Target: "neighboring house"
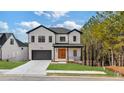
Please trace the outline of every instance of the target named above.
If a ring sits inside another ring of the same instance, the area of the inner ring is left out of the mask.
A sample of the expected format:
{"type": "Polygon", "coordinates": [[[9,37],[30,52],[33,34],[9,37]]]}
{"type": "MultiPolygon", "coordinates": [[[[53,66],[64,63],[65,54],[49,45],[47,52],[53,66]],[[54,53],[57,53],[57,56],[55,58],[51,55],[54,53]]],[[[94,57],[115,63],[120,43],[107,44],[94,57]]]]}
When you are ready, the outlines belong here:
{"type": "Polygon", "coordinates": [[[61,28],[57,27],[53,28],[48,28],[42,25],[40,25],[40,26],[33,29],[27,32],[28,36],[29,56],[29,60],[44,60],[61,61],[73,61],[78,60],[78,61],[82,60],[82,51],[83,45],[81,43],[81,39],[80,39],[82,32],[78,31],[77,29],[69,30],[65,28],[61,28]]]}
{"type": "Polygon", "coordinates": [[[28,49],[27,44],[24,43],[15,38],[15,36],[11,33],[0,33],[0,59],[3,60],[27,60],[28,58],[28,49]]]}

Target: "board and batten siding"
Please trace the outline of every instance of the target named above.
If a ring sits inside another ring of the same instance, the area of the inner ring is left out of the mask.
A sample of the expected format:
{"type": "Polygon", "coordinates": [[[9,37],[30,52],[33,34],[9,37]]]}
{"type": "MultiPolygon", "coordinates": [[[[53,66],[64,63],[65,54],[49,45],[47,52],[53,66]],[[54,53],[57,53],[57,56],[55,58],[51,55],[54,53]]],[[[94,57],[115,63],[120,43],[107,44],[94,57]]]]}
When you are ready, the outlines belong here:
{"type": "Polygon", "coordinates": [[[19,53],[18,60],[28,60],[28,47],[19,47],[19,53]]]}
{"type": "Polygon", "coordinates": [[[80,44],[81,43],[80,40],[81,42],[80,37],[80,33],[76,31],[74,31],[70,33],[69,36],[69,44],[80,44]],[[74,43],[73,39],[73,36],[76,36],[76,41],[74,43]]]}
{"type": "Polygon", "coordinates": [[[56,34],[56,43],[63,43],[76,44],[80,44],[81,43],[80,40],[81,42],[80,37],[80,33],[76,31],[74,31],[68,34],[56,34]],[[60,39],[60,37],[65,37],[65,42],[61,42],[60,39]],[[76,36],[76,41],[74,43],[73,39],[73,36],[76,36]]]}
{"type": "Polygon", "coordinates": [[[2,47],[1,50],[2,48],[2,60],[8,59],[11,60],[27,60],[28,56],[27,57],[28,50],[27,52],[27,47],[23,47],[19,47],[14,37],[12,36],[10,36],[10,37],[5,43],[2,47]],[[10,39],[14,39],[14,43],[12,46],[10,43],[10,39]],[[21,49],[23,48],[23,50],[21,49]]]}
{"type": "Polygon", "coordinates": [[[56,43],[68,43],[68,34],[56,34],[56,43]],[[65,37],[65,42],[61,42],[60,39],[60,37],[65,37]]]}
{"type": "Polygon", "coordinates": [[[29,60],[33,59],[32,58],[32,50],[51,50],[52,52],[52,60],[53,58],[53,43],[55,43],[55,34],[47,29],[42,27],[39,28],[34,31],[33,31],[28,34],[29,48],[29,60]],[[38,36],[45,36],[45,42],[38,42],[38,36]],[[31,36],[35,36],[35,42],[31,42],[31,36]],[[49,36],[52,36],[52,42],[49,42],[49,36]]]}

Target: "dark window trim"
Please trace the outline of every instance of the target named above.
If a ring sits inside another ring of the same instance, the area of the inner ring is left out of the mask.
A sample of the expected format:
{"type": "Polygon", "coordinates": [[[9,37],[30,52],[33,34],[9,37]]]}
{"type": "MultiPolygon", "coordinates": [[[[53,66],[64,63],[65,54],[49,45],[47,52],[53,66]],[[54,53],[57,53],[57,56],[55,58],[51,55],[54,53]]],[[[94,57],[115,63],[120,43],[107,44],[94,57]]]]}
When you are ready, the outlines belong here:
{"type": "Polygon", "coordinates": [[[51,44],[52,40],[52,36],[49,36],[49,41],[51,44]]]}
{"type": "Polygon", "coordinates": [[[41,36],[38,36],[38,42],[41,42],[42,41],[41,36]]]}
{"type": "Polygon", "coordinates": [[[10,39],[10,45],[14,45],[14,39],[10,39]]]}
{"type": "Polygon", "coordinates": [[[77,41],[77,37],[75,36],[73,36],[73,42],[76,42],[77,41]]]}
{"type": "Polygon", "coordinates": [[[38,42],[40,43],[44,43],[45,41],[45,36],[38,36],[38,42]]]}
{"type": "Polygon", "coordinates": [[[66,37],[64,36],[60,36],[60,42],[65,42],[66,41],[66,37]],[[64,38],[64,40],[61,39],[64,38]]]}
{"type": "Polygon", "coordinates": [[[31,36],[31,42],[35,42],[35,36],[31,36]]]}

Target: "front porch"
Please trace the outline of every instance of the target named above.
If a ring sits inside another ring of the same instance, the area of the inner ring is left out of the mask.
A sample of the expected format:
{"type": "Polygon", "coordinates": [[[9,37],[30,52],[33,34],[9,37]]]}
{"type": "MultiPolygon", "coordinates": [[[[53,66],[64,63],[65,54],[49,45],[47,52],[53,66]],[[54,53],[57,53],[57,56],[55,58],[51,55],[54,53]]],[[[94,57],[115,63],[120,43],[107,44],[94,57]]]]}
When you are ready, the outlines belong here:
{"type": "Polygon", "coordinates": [[[53,47],[54,56],[53,59],[54,62],[58,62],[65,63],[69,61],[75,61],[79,62],[82,61],[82,51],[83,45],[79,44],[54,44],[53,47]]]}

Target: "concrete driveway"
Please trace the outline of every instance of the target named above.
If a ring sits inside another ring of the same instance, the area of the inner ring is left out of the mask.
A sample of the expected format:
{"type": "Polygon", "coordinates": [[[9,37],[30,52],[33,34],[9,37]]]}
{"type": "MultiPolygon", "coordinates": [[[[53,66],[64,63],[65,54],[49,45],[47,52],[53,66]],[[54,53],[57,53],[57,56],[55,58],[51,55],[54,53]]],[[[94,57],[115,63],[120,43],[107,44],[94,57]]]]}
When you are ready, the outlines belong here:
{"type": "Polygon", "coordinates": [[[25,64],[11,70],[3,74],[8,75],[8,74],[13,75],[26,75],[24,76],[28,75],[26,76],[31,75],[35,75],[42,76],[46,75],[46,70],[51,61],[52,60],[34,60],[30,61],[25,64]]]}

